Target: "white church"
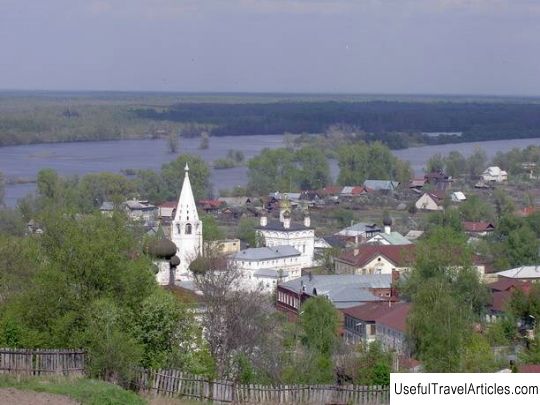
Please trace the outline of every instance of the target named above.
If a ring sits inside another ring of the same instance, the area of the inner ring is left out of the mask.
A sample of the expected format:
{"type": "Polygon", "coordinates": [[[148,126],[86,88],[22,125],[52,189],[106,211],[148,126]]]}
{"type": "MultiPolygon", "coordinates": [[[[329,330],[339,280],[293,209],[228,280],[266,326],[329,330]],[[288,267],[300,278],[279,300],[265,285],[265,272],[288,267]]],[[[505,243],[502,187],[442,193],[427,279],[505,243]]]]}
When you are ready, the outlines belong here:
{"type": "MultiPolygon", "coordinates": [[[[187,281],[192,279],[189,269],[191,262],[201,255],[203,247],[202,231],[203,225],[199,218],[189,177],[189,168],[186,163],[184,179],[174,218],[171,224],[169,238],[177,247],[177,255],[181,262],[177,267],[175,277],[176,281],[187,281]]],[[[159,264],[159,270],[157,276],[158,282],[163,285],[168,283],[169,271],[168,263],[164,262],[159,264]]]]}
{"type": "Polygon", "coordinates": [[[291,207],[288,198],[280,202],[280,215],[279,220],[268,220],[267,216],[263,214],[260,219],[260,224],[257,228],[257,233],[263,246],[243,250],[235,254],[231,260],[236,267],[241,270],[243,275],[242,288],[251,289],[261,287],[264,292],[271,293],[280,282],[284,282],[301,277],[301,269],[313,266],[314,254],[314,243],[315,239],[314,230],[310,225],[310,217],[306,211],[303,223],[291,223],[291,207]]]}

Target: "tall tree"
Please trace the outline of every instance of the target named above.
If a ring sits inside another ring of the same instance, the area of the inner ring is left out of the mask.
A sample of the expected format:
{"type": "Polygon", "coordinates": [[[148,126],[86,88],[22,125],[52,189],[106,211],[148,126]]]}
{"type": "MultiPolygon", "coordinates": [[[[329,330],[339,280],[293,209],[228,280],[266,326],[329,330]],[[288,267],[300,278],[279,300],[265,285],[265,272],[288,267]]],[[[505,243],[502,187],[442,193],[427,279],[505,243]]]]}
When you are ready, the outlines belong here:
{"type": "Polygon", "coordinates": [[[176,159],[163,165],[161,169],[161,175],[163,187],[163,198],[168,200],[178,198],[181,189],[184,177],[186,162],[189,166],[189,175],[195,199],[202,199],[208,196],[210,192],[210,171],[207,164],[199,157],[187,154],[182,154],[176,159]]]}

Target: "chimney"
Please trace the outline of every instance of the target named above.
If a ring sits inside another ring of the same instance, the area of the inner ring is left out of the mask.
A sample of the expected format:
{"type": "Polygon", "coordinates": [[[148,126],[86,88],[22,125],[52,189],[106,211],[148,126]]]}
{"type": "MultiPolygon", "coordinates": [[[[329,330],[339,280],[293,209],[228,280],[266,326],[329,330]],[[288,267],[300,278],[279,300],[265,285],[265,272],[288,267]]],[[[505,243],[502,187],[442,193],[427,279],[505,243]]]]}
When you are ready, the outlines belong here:
{"type": "Polygon", "coordinates": [[[385,224],[384,228],[384,232],[386,235],[390,235],[391,231],[391,227],[390,226],[386,226],[385,224]]]}
{"type": "Polygon", "coordinates": [[[267,225],[267,218],[266,213],[263,213],[261,217],[260,218],[260,226],[262,227],[266,227],[267,225]]]}
{"type": "Polygon", "coordinates": [[[304,226],[306,227],[310,227],[310,216],[308,215],[307,214],[304,218],[304,226]]]}
{"type": "Polygon", "coordinates": [[[290,228],[291,218],[289,217],[285,217],[283,223],[283,225],[284,229],[288,229],[290,228]]]}

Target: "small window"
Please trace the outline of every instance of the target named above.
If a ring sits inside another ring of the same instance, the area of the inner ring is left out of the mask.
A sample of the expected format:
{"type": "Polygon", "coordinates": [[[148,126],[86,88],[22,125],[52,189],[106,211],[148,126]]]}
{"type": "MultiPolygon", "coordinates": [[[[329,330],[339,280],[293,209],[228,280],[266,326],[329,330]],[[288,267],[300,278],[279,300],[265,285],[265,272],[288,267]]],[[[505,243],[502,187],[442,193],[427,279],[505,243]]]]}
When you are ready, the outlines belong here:
{"type": "Polygon", "coordinates": [[[189,223],[188,222],[185,226],[185,234],[192,234],[192,225],[189,223]]]}

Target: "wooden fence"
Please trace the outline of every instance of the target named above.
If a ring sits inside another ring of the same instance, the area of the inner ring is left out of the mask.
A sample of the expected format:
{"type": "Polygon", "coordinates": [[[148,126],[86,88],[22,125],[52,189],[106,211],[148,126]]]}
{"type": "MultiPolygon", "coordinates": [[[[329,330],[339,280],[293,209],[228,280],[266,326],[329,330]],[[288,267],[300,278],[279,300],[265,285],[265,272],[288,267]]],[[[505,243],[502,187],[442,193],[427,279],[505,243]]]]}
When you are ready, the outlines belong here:
{"type": "Polygon", "coordinates": [[[0,374],[48,375],[54,374],[61,375],[83,375],[85,370],[85,352],[81,350],[43,349],[20,349],[0,348],[0,374]]]}
{"type": "Polygon", "coordinates": [[[389,387],[377,386],[365,386],[345,385],[341,386],[329,385],[278,385],[274,386],[245,384],[238,384],[228,381],[211,381],[202,377],[192,375],[176,370],[140,370],[134,383],[140,392],[156,396],[183,397],[212,401],[218,404],[234,403],[285,404],[389,404],[389,387]]]}

